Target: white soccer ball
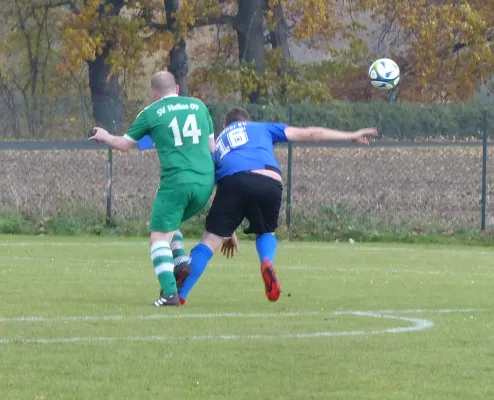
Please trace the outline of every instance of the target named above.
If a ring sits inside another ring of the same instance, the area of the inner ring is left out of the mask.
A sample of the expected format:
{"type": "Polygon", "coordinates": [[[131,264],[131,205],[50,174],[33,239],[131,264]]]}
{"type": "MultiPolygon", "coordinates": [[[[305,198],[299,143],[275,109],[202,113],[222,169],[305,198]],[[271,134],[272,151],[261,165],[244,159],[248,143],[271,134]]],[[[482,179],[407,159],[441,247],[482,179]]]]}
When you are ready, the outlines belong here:
{"type": "Polygon", "coordinates": [[[369,77],[373,86],[380,89],[390,90],[397,86],[400,80],[400,70],[397,64],[392,60],[387,58],[383,58],[375,61],[371,66],[369,70],[369,77]]]}

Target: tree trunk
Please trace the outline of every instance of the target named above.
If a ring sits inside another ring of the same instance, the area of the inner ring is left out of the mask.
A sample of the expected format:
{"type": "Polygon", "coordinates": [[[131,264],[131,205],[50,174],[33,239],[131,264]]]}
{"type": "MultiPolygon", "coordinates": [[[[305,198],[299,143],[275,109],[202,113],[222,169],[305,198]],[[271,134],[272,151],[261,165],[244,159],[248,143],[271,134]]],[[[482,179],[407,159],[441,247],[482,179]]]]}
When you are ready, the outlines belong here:
{"type": "MultiPolygon", "coordinates": [[[[237,21],[234,27],[237,33],[239,53],[239,59],[240,63],[254,63],[257,74],[261,75],[265,73],[264,34],[264,0],[239,0],[238,7],[237,21]]],[[[248,95],[250,102],[254,103],[258,103],[261,97],[258,90],[248,95]]]]}
{"type": "Polygon", "coordinates": [[[22,134],[20,127],[20,117],[18,114],[18,106],[16,106],[15,95],[9,87],[0,83],[0,98],[2,99],[5,106],[0,108],[3,121],[6,121],[6,125],[0,125],[1,129],[0,133],[0,137],[5,138],[13,137],[17,139],[21,138],[22,134]]]}
{"type": "Polygon", "coordinates": [[[110,50],[109,44],[104,48],[102,53],[97,55],[94,61],[88,61],[89,71],[89,81],[94,119],[97,125],[103,127],[116,135],[122,133],[123,128],[124,112],[122,103],[120,82],[118,74],[113,74],[110,67],[107,63],[110,50]]]}
{"type": "Polygon", "coordinates": [[[36,122],[34,106],[31,104],[31,100],[28,95],[26,90],[21,91],[23,97],[24,107],[24,113],[25,115],[29,133],[33,139],[38,136],[38,130],[39,126],[36,122]]]}
{"type": "Polygon", "coordinates": [[[179,0],[164,0],[167,20],[167,24],[172,32],[174,33],[175,44],[169,54],[169,60],[168,71],[172,73],[175,76],[176,82],[179,86],[179,94],[182,96],[189,96],[188,87],[188,81],[187,77],[188,73],[188,61],[186,49],[186,42],[184,38],[179,37],[179,28],[176,24],[176,20],[173,14],[179,11],[179,0]]]}
{"type": "MultiPolygon", "coordinates": [[[[123,130],[123,125],[125,116],[124,113],[119,75],[112,73],[111,68],[107,61],[112,47],[112,42],[106,42],[102,52],[92,61],[88,61],[89,73],[89,82],[94,119],[97,125],[103,127],[113,134],[121,134],[123,130]]],[[[100,6],[99,11],[99,18],[107,18],[119,16],[121,10],[125,4],[125,0],[104,0],[100,6]]]]}
{"type": "Polygon", "coordinates": [[[182,96],[189,96],[187,75],[188,73],[188,60],[186,50],[186,41],[181,39],[178,44],[174,46],[170,52],[169,59],[169,63],[168,70],[175,76],[176,82],[179,86],[179,94],[182,96]]]}
{"type": "MultiPolygon", "coordinates": [[[[272,10],[273,11],[274,19],[276,24],[274,30],[270,32],[270,42],[273,49],[281,49],[280,69],[277,74],[282,77],[288,72],[290,53],[288,38],[289,31],[281,3],[277,3],[272,10]]],[[[286,100],[287,89],[286,84],[282,84],[281,88],[280,99],[283,104],[286,100]]]]}
{"type": "Polygon", "coordinates": [[[288,36],[289,32],[287,23],[284,16],[283,9],[282,5],[278,2],[273,9],[274,19],[276,23],[274,31],[270,31],[270,42],[274,50],[275,49],[281,48],[280,71],[282,75],[288,71],[288,65],[290,56],[290,52],[288,40],[288,36]]]}

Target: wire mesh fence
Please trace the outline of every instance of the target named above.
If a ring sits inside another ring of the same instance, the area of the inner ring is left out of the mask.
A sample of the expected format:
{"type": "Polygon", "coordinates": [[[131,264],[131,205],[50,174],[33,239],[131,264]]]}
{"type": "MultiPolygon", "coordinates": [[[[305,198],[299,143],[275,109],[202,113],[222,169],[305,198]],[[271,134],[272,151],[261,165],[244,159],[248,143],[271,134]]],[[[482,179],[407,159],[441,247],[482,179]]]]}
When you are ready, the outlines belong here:
{"type": "MultiPolygon", "coordinates": [[[[320,237],[334,237],[343,232],[398,230],[418,232],[431,230],[445,232],[460,228],[478,228],[485,223],[494,226],[494,213],[489,201],[493,179],[486,172],[492,163],[485,156],[482,138],[487,138],[491,128],[490,112],[468,109],[468,113],[446,122],[451,127],[451,132],[461,132],[464,126],[469,126],[469,135],[461,140],[435,135],[433,129],[445,129],[439,123],[433,124],[431,117],[423,117],[423,121],[430,121],[428,128],[424,128],[411,141],[398,141],[394,138],[381,139],[369,148],[342,145],[281,147],[277,149],[277,155],[284,172],[284,203],[280,220],[282,228],[288,228],[295,237],[316,235],[320,237]],[[486,219],[482,220],[482,208],[484,204],[486,219]]],[[[87,147],[84,142],[23,142],[1,141],[0,163],[3,172],[0,176],[0,211],[49,218],[59,214],[94,213],[95,218],[122,221],[147,221],[159,178],[159,162],[154,151],[121,153],[111,152],[102,146],[87,147]],[[42,152],[40,146],[51,150],[42,152]]],[[[278,115],[278,121],[307,126],[306,116],[296,107],[283,109],[284,117],[277,110],[250,107],[255,117],[278,115]]],[[[85,126],[90,127],[96,122],[89,112],[70,126],[80,133],[81,140],[86,137],[85,126]]],[[[313,122],[345,129],[345,120],[329,123],[325,113],[313,122]]],[[[106,103],[107,115],[111,130],[117,132],[115,110],[106,103]]],[[[140,106],[134,105],[133,110],[122,117],[122,132],[129,125],[140,106]]],[[[65,113],[67,118],[76,108],[68,105],[55,114],[57,118],[65,113]]],[[[417,129],[415,125],[398,128],[397,134],[417,129]]],[[[372,115],[373,122],[383,117],[372,115]]],[[[214,114],[218,121],[221,114],[214,114]]]]}

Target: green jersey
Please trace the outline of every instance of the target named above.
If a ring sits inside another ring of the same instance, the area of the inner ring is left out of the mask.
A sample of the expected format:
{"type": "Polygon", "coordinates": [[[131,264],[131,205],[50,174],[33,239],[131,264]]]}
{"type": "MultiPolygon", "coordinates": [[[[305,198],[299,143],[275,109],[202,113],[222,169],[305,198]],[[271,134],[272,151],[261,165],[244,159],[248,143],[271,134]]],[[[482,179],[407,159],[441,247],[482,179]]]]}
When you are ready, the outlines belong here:
{"type": "Polygon", "coordinates": [[[146,135],[150,135],[154,143],[161,165],[161,179],[175,183],[197,183],[212,184],[214,180],[214,166],[209,146],[209,138],[214,135],[213,123],[207,108],[201,100],[194,98],[184,97],[176,95],[170,95],[159,100],[142,110],[124,137],[133,142],[137,142],[146,135]]]}

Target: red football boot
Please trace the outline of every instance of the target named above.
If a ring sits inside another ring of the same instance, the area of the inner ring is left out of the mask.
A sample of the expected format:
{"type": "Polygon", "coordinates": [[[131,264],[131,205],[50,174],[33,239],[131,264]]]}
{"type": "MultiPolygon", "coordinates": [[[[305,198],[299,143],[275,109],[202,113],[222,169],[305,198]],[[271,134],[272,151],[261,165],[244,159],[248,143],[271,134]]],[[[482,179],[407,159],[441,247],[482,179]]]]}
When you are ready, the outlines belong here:
{"type": "Polygon", "coordinates": [[[264,259],[261,264],[261,274],[264,281],[265,287],[265,292],[266,296],[270,301],[274,302],[278,300],[281,292],[281,288],[274,269],[273,265],[270,260],[264,259]]]}

